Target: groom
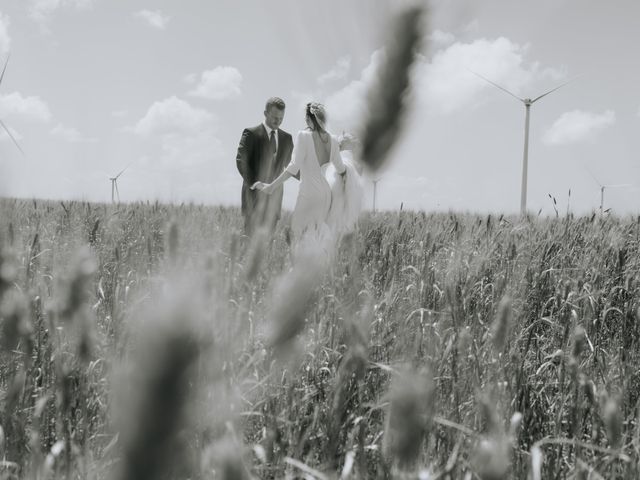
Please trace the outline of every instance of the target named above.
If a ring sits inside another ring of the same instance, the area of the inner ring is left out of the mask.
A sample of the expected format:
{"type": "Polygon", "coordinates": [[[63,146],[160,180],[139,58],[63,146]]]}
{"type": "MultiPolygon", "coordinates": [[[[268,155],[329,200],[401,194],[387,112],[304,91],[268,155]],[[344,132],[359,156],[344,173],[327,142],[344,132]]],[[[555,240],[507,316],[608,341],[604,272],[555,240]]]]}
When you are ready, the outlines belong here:
{"type": "Polygon", "coordinates": [[[264,113],[265,120],[257,126],[244,129],[240,140],[236,159],[237,167],[243,179],[241,202],[245,234],[250,235],[258,228],[266,226],[272,233],[280,216],[283,194],[282,186],[270,195],[249,188],[256,182],[272,182],[284,169],[290,163],[293,147],[293,141],[291,135],[279,128],[283,120],[285,112],[285,102],[276,96],[267,100],[264,113]]]}

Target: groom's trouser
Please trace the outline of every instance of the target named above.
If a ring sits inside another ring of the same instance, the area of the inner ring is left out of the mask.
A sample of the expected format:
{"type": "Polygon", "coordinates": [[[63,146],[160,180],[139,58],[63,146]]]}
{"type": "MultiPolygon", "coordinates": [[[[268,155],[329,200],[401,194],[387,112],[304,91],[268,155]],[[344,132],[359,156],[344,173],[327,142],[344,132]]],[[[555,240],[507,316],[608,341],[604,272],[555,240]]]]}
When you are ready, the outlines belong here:
{"type": "Polygon", "coordinates": [[[251,236],[258,228],[265,227],[268,229],[269,233],[273,233],[278,220],[280,216],[283,194],[283,190],[281,187],[270,195],[265,194],[261,192],[252,190],[243,184],[242,195],[242,211],[244,219],[244,229],[246,235],[251,236]]]}

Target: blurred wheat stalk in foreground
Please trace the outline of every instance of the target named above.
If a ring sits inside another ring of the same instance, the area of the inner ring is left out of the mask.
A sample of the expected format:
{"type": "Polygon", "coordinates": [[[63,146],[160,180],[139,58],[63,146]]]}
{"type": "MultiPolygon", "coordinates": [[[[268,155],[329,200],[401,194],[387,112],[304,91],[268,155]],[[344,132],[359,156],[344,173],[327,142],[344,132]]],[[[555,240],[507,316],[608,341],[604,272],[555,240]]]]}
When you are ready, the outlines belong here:
{"type": "Polygon", "coordinates": [[[380,169],[385,163],[402,130],[410,105],[412,68],[421,51],[426,47],[425,40],[427,17],[427,8],[424,2],[416,2],[401,10],[393,21],[384,51],[383,60],[378,70],[373,83],[366,94],[367,102],[366,113],[361,130],[362,144],[361,159],[366,166],[374,172],[380,169]]]}

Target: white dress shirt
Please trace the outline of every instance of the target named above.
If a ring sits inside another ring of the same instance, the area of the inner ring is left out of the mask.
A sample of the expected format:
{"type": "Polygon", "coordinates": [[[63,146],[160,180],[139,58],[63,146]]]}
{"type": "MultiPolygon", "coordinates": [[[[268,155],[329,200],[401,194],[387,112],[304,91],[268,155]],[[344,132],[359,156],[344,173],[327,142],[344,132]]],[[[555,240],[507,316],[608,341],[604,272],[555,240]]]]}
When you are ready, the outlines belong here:
{"type": "Polygon", "coordinates": [[[264,122],[262,123],[267,133],[267,137],[270,141],[271,131],[274,131],[275,133],[276,149],[275,155],[277,155],[278,149],[278,143],[279,145],[278,138],[278,129],[274,130],[267,126],[268,125],[264,122]]]}

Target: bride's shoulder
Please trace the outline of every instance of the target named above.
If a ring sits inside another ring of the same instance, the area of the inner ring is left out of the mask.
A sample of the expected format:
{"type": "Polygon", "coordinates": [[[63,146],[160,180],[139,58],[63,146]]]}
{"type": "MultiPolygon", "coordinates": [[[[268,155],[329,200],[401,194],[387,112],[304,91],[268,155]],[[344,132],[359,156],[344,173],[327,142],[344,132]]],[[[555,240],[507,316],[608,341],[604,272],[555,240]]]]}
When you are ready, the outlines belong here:
{"type": "Polygon", "coordinates": [[[307,129],[302,130],[298,131],[296,138],[299,140],[301,140],[307,138],[311,138],[311,134],[312,134],[311,130],[307,129]]]}

